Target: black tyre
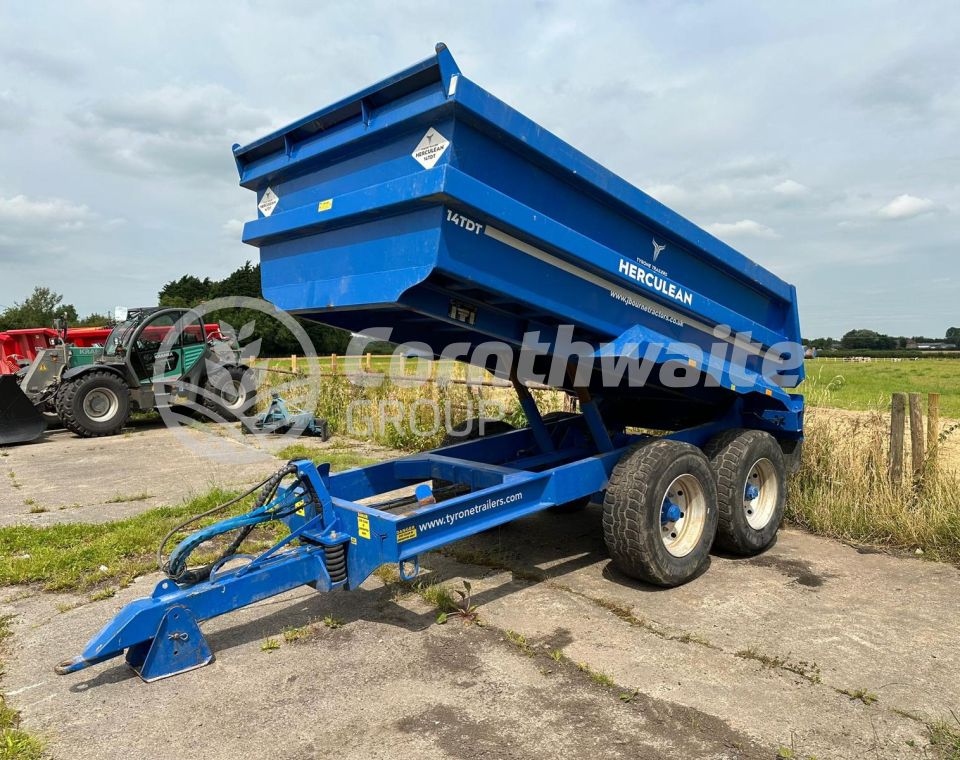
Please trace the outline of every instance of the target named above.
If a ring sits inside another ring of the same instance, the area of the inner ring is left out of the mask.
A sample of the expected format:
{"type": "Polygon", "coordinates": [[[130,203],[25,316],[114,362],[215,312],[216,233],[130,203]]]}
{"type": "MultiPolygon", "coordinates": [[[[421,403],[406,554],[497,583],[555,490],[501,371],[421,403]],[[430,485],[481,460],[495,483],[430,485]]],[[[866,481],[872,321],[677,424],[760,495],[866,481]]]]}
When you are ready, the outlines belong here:
{"type": "Polygon", "coordinates": [[[792,476],[799,472],[802,461],[802,454],[803,440],[782,440],[779,442],[783,455],[786,472],[788,476],[792,476]]]}
{"type": "Polygon", "coordinates": [[[782,518],[786,497],[787,481],[783,453],[780,445],[773,436],[762,431],[735,429],[721,434],[710,441],[704,449],[711,462],[717,482],[719,522],[716,540],[717,548],[738,555],[749,556],[761,552],[772,544],[775,539],[782,518]]]}
{"type": "Polygon", "coordinates": [[[709,551],[716,532],[718,516],[715,479],[707,459],[699,449],[686,443],[661,439],[642,443],[623,456],[612,472],[603,503],[603,536],[615,567],[630,577],[656,585],[670,587],[687,582],[702,572],[709,560],[709,551]]]}
{"type": "Polygon", "coordinates": [[[114,373],[105,370],[89,372],[64,383],[59,390],[56,397],[57,413],[65,428],[82,437],[96,437],[114,435],[120,431],[129,419],[131,403],[129,389],[124,380],[114,373]]]}
{"type": "Polygon", "coordinates": [[[241,366],[220,368],[207,379],[203,401],[204,406],[224,421],[234,421],[239,420],[253,413],[257,389],[253,374],[248,368],[241,366]]]}

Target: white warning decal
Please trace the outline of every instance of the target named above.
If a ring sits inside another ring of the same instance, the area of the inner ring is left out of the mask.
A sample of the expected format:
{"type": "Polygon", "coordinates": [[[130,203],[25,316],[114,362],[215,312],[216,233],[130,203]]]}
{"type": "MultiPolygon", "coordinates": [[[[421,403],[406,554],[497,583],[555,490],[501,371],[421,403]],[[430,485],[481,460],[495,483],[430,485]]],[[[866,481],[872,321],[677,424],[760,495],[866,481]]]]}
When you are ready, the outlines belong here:
{"type": "Polygon", "coordinates": [[[262,212],[265,217],[269,217],[272,213],[279,201],[279,198],[273,190],[268,187],[258,205],[258,209],[262,212]]]}
{"type": "Polygon", "coordinates": [[[447,148],[450,143],[441,134],[431,127],[421,140],[411,155],[415,159],[426,169],[430,169],[436,164],[447,148]]]}

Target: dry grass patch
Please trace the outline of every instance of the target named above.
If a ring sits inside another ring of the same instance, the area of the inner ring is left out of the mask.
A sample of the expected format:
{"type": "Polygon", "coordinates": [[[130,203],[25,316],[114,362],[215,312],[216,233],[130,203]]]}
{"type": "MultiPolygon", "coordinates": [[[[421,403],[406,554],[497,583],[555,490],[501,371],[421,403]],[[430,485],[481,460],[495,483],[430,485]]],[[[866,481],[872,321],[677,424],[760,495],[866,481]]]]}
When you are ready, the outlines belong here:
{"type": "Polygon", "coordinates": [[[891,483],[888,476],[889,436],[889,419],[881,413],[849,414],[821,408],[811,408],[806,419],[806,435],[800,472],[793,479],[787,507],[787,518],[816,533],[863,544],[913,550],[919,549],[932,558],[960,562],[960,475],[948,467],[928,472],[914,483],[906,475],[902,484],[891,483]]]}

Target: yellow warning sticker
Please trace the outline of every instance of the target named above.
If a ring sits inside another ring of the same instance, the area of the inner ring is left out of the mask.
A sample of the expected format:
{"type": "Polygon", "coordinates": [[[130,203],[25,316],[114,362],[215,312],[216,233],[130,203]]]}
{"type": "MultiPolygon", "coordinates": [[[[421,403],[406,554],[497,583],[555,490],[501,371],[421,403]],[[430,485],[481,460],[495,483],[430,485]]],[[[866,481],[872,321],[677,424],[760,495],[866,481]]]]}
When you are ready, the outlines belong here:
{"type": "Polygon", "coordinates": [[[414,539],[417,537],[417,527],[412,525],[401,529],[397,532],[397,539],[398,543],[414,539]]]}
{"type": "Polygon", "coordinates": [[[366,539],[370,539],[370,530],[369,519],[367,515],[363,513],[358,513],[358,532],[360,537],[366,539]]]}
{"type": "Polygon", "coordinates": [[[296,514],[302,517],[305,517],[305,500],[300,500],[294,505],[297,507],[296,514]]]}
{"type": "Polygon", "coordinates": [[[333,204],[333,198],[329,198],[319,202],[318,207],[318,212],[322,212],[327,211],[331,209],[333,204]]]}

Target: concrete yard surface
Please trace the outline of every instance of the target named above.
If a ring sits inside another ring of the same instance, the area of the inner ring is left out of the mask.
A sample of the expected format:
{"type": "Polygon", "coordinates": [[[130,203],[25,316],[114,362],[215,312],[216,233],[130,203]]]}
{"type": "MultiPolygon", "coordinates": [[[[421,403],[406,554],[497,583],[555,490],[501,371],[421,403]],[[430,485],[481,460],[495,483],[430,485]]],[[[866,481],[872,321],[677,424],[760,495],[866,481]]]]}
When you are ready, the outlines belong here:
{"type": "Polygon", "coordinates": [[[534,515],[425,558],[424,582],[471,583],[482,625],[465,625],[455,616],[438,626],[433,609],[408,588],[371,578],[360,591],[319,594],[303,588],[203,624],[217,659],[209,667],[145,685],[119,659],[63,678],[53,675],[53,664],[80,651],[88,638],[125,603],[148,592],[160,576],[142,578],[110,600],[68,606],[85,598],[8,588],[0,613],[16,614],[3,687],[29,729],[46,738],[54,758],[274,758],[550,758],[773,758],[787,749],[804,758],[931,758],[925,722],[960,708],[958,571],[950,566],[868,553],[789,529],[768,553],[750,560],[714,557],[708,572],[679,589],[658,590],[627,580],[611,568],[599,538],[599,508],[594,505],[578,515],[534,515]]]}
{"type": "MultiPolygon", "coordinates": [[[[765,554],[747,559],[713,555],[709,569],[685,586],[665,591],[635,582],[613,570],[601,538],[599,505],[574,514],[539,513],[424,556],[420,590],[385,573],[370,578],[359,591],[320,594],[303,587],[201,625],[217,658],[207,667],[152,684],[142,683],[120,658],[62,678],[53,674],[55,664],[80,653],[88,640],[127,602],[150,593],[160,576],[141,577],[112,597],[46,593],[33,586],[0,588],[0,616],[11,616],[12,636],[4,642],[2,690],[28,730],[45,739],[50,757],[62,760],[219,758],[585,758],[926,758],[947,757],[930,745],[929,722],[960,713],[960,571],[949,565],[868,552],[788,528],[765,554]],[[464,590],[469,581],[480,622],[466,625],[455,613],[441,626],[421,587],[436,582],[464,590]]],[[[250,444],[201,430],[173,431],[147,424],[118,437],[86,442],[60,431],[35,444],[0,450],[0,525],[99,522],[131,516],[158,504],[174,504],[214,487],[235,488],[256,482],[276,469],[283,438],[250,444]],[[218,446],[227,454],[221,461],[204,456],[218,446]]],[[[374,459],[391,453],[364,444],[337,439],[301,443],[374,459]]]]}
{"type": "Polygon", "coordinates": [[[279,467],[275,452],[295,442],[319,449],[356,450],[359,454],[384,457],[389,453],[379,447],[337,438],[322,444],[317,438],[290,438],[283,436],[239,436],[238,426],[229,426],[226,431],[215,424],[169,429],[159,421],[135,423],[118,436],[84,439],[62,429],[47,432],[43,438],[29,444],[0,448],[0,524],[46,525],[64,522],[98,523],[125,518],[157,506],[171,505],[218,488],[229,490],[256,484],[279,467]]]}

